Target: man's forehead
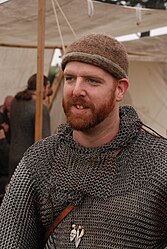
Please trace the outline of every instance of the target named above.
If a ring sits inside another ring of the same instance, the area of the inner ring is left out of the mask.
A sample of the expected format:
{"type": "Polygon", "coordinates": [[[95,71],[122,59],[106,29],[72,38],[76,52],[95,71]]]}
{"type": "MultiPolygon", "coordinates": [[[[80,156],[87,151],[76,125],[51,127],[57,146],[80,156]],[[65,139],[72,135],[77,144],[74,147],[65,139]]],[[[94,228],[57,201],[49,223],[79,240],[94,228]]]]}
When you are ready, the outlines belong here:
{"type": "Polygon", "coordinates": [[[77,72],[77,73],[81,72],[85,74],[93,74],[95,72],[101,74],[99,73],[104,74],[106,71],[102,69],[101,68],[88,63],[79,62],[75,61],[70,61],[72,62],[67,63],[64,70],[64,74],[74,73],[77,72]]]}

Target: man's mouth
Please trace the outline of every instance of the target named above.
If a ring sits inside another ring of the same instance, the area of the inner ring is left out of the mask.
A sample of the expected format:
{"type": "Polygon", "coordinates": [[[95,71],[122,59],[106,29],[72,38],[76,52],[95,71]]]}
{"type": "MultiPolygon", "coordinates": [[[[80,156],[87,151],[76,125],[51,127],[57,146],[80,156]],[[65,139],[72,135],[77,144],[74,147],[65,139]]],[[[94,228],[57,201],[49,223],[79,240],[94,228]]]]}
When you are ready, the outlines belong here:
{"type": "Polygon", "coordinates": [[[78,104],[74,106],[78,109],[84,109],[84,107],[85,106],[81,105],[78,104]]]}

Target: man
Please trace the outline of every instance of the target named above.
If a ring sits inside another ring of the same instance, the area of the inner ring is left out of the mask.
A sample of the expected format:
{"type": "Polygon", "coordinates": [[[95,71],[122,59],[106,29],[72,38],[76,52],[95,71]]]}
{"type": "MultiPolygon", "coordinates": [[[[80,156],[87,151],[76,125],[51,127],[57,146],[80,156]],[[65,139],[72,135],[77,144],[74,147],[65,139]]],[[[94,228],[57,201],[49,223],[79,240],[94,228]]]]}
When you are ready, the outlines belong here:
{"type": "Polygon", "coordinates": [[[9,96],[6,96],[3,104],[0,108],[0,124],[2,129],[4,130],[6,138],[8,142],[9,144],[10,142],[10,135],[11,137],[10,130],[10,116],[11,104],[13,100],[14,97],[11,95],[7,95],[9,96]]]}
{"type": "MultiPolygon", "coordinates": [[[[9,95],[5,98],[3,105],[0,108],[0,196],[3,197],[8,180],[9,170],[9,150],[11,134],[10,133],[10,114],[11,104],[13,100],[13,96],[9,95]]],[[[0,201],[1,203],[1,198],[0,201]]]]}
{"type": "Polygon", "coordinates": [[[7,186],[9,171],[9,144],[6,138],[5,134],[4,129],[0,129],[0,201],[1,203],[1,199],[4,195],[5,191],[6,184],[7,186]]]}
{"type": "MultiPolygon", "coordinates": [[[[9,156],[9,179],[11,178],[25,151],[34,143],[35,131],[35,123],[36,101],[36,84],[37,74],[35,73],[29,77],[25,89],[16,93],[12,102],[10,119],[11,123],[11,140],[9,156]]],[[[50,135],[50,117],[48,109],[45,105],[43,105],[42,112],[42,139],[50,135]]],[[[50,82],[47,76],[43,75],[43,100],[46,97],[50,88],[50,82]]]]}
{"type": "Polygon", "coordinates": [[[132,107],[123,107],[119,108],[119,104],[123,98],[128,86],[128,60],[125,48],[116,39],[104,34],[90,34],[75,41],[69,46],[62,60],[62,68],[64,72],[64,86],[63,105],[68,124],[61,125],[56,134],[39,142],[28,149],[20,163],[11,181],[1,207],[0,224],[1,230],[0,234],[1,248],[24,248],[34,249],[41,248],[72,249],[76,248],[85,249],[139,249],[167,248],[167,171],[166,167],[167,159],[167,143],[166,139],[158,137],[145,130],[143,125],[135,111],[132,107]]]}

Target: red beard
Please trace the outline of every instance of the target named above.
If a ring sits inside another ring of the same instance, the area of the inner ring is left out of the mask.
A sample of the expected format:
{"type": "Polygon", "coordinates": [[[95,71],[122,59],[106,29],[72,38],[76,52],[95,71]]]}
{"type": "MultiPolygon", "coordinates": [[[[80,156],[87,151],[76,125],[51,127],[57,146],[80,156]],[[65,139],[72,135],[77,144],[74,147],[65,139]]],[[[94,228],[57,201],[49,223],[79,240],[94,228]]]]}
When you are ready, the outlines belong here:
{"type": "Polygon", "coordinates": [[[67,121],[74,130],[78,130],[82,131],[87,130],[94,127],[105,119],[113,109],[115,104],[114,99],[114,92],[112,92],[112,96],[109,99],[109,101],[107,101],[97,108],[95,106],[92,102],[85,101],[82,97],[72,97],[66,100],[63,97],[63,102],[62,102],[65,114],[66,114],[67,121]],[[77,105],[83,107],[83,109],[81,109],[81,113],[77,112],[76,113],[72,111],[72,107],[76,107],[77,109],[77,105]]]}

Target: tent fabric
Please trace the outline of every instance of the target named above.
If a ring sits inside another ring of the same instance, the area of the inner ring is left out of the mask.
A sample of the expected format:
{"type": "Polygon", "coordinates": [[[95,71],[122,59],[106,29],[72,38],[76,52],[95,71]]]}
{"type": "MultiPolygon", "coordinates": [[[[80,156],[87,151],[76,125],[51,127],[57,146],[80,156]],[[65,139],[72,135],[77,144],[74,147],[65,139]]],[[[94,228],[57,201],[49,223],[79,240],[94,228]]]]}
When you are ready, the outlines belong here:
{"type": "MultiPolygon", "coordinates": [[[[51,0],[46,0],[45,13],[45,41],[44,64],[44,74],[48,73],[54,50],[54,48],[61,47],[62,43],[60,36],[58,27],[60,28],[63,39],[64,45],[68,46],[75,38],[87,33],[98,32],[104,32],[116,37],[129,34],[148,31],[159,27],[166,26],[167,20],[167,15],[165,10],[159,10],[141,9],[141,24],[137,24],[136,12],[135,8],[121,6],[93,1],[94,11],[94,15],[88,16],[88,0],[54,0],[55,4],[57,1],[59,5],[55,5],[56,12],[59,22],[57,23],[51,0]],[[74,31],[70,29],[69,23],[74,31]]],[[[37,45],[38,23],[38,0],[32,0],[26,1],[18,0],[10,0],[0,5],[0,69],[1,73],[0,82],[0,104],[2,104],[5,97],[10,94],[14,94],[24,88],[30,75],[36,72],[37,68],[37,45]]],[[[166,106],[167,66],[167,56],[166,48],[167,36],[160,36],[156,37],[146,37],[133,41],[123,42],[127,49],[130,61],[129,74],[130,87],[123,103],[132,104],[140,114],[146,124],[151,126],[157,130],[160,134],[166,136],[166,124],[167,110],[166,106]]],[[[65,121],[61,105],[62,85],[61,85],[51,111],[51,118],[52,134],[56,131],[58,124],[65,121]]]]}
{"type": "MultiPolygon", "coordinates": [[[[139,32],[143,32],[166,25],[167,18],[165,10],[141,9],[141,21],[140,25],[137,25],[136,13],[136,9],[131,7],[126,7],[93,1],[94,11],[94,15],[90,17],[88,15],[88,7],[87,0],[57,0],[60,10],[56,3],[55,5],[56,11],[65,46],[73,41],[74,37],[66,20],[68,20],[76,35],[78,37],[86,33],[95,32],[106,32],[111,34],[114,36],[120,36],[139,32]],[[64,15],[63,17],[62,11],[64,15]]],[[[24,5],[22,0],[12,0],[0,5],[0,44],[26,46],[37,46],[38,14],[38,1],[34,0],[24,1],[24,5]]],[[[63,46],[62,45],[51,0],[46,0],[45,15],[45,45],[48,46],[63,46]]]]}
{"type": "Polygon", "coordinates": [[[152,61],[156,62],[160,62],[167,63],[167,51],[166,47],[167,43],[167,35],[158,35],[160,36],[150,37],[145,37],[141,39],[125,42],[124,43],[125,46],[128,52],[129,57],[130,61],[143,61],[152,62],[152,61]]]}
{"type": "MultiPolygon", "coordinates": [[[[22,91],[26,86],[29,77],[33,74],[37,72],[37,49],[12,48],[0,47],[0,104],[2,104],[4,100],[7,95],[12,95],[14,96],[18,91],[22,91]]],[[[54,50],[45,50],[44,57],[45,57],[44,62],[44,74],[47,75],[49,70],[50,65],[54,50]]]]}
{"type": "Polygon", "coordinates": [[[166,137],[167,135],[167,72],[167,63],[155,62],[148,62],[134,61],[130,62],[129,73],[129,88],[127,93],[122,104],[129,104],[133,106],[137,111],[140,117],[145,124],[151,127],[163,136],[166,137]]]}

